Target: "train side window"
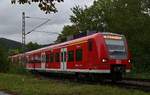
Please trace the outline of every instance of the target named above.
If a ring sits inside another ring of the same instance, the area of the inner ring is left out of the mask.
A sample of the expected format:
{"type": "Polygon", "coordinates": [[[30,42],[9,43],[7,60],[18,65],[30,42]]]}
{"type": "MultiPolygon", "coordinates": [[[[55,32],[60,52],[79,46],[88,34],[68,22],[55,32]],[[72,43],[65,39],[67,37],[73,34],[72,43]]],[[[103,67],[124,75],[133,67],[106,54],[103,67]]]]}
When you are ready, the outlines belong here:
{"type": "Polygon", "coordinates": [[[61,54],[61,61],[63,61],[63,51],[61,54]]]}
{"type": "Polygon", "coordinates": [[[76,52],[76,61],[82,61],[82,55],[83,57],[82,50],[83,49],[77,49],[76,52]]]}
{"type": "Polygon", "coordinates": [[[32,54],[31,58],[30,63],[33,63],[34,58],[32,54]]]}
{"type": "Polygon", "coordinates": [[[42,60],[41,61],[41,57],[42,56],[38,55],[38,60],[40,64],[42,60]]]}
{"type": "Polygon", "coordinates": [[[68,62],[70,62],[74,61],[74,51],[68,51],[68,62]]]}
{"type": "MultiPolygon", "coordinates": [[[[46,56],[44,55],[42,55],[42,62],[44,62],[45,64],[46,60],[46,56]]],[[[34,61],[35,61],[35,60],[34,59],[34,61]]]]}
{"type": "Polygon", "coordinates": [[[46,63],[50,62],[49,61],[49,54],[46,54],[46,63]]]}
{"type": "Polygon", "coordinates": [[[64,52],[64,62],[66,62],[66,52],[64,52]]]}
{"type": "Polygon", "coordinates": [[[94,40],[90,39],[88,41],[88,50],[91,51],[92,51],[93,47],[93,41],[94,40]]]}
{"type": "Polygon", "coordinates": [[[50,61],[51,63],[54,62],[54,54],[51,53],[50,56],[50,61]]]}
{"type": "Polygon", "coordinates": [[[61,54],[57,53],[55,55],[55,60],[56,62],[60,62],[60,55],[61,54]]]}

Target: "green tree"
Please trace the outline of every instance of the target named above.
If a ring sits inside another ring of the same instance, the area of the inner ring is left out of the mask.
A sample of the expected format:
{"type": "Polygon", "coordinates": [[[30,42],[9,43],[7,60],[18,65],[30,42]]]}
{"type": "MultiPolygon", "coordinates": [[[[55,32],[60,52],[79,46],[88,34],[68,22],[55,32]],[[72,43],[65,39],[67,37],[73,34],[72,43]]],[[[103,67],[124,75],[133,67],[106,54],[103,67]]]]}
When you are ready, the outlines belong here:
{"type": "Polygon", "coordinates": [[[149,19],[149,15],[144,12],[143,13],[144,9],[141,6],[142,3],[138,0],[101,0],[97,0],[99,1],[95,1],[93,5],[89,8],[86,7],[85,9],[81,8],[78,6],[74,7],[72,10],[73,14],[70,18],[71,22],[79,28],[79,30],[84,31],[91,30],[106,31],[110,31],[119,33],[124,34],[127,36],[130,36],[125,34],[127,34],[131,33],[132,36],[132,33],[136,33],[136,35],[138,31],[142,32],[144,26],[147,29],[148,26],[144,24],[147,19],[149,19]],[[131,31],[136,31],[134,32],[129,32],[131,31]]]}
{"type": "Polygon", "coordinates": [[[112,0],[98,0],[100,1],[95,1],[93,5],[92,6],[88,8],[85,5],[85,8],[82,8],[78,6],[76,6],[73,8],[72,9],[73,15],[70,16],[70,19],[73,24],[77,26],[78,26],[79,30],[84,31],[90,31],[94,30],[99,31],[107,31],[107,17],[108,13],[110,13],[112,5],[112,0]]]}
{"type": "Polygon", "coordinates": [[[21,51],[18,47],[17,49],[11,49],[8,51],[8,55],[13,55],[21,53],[21,51]]]}
{"type": "Polygon", "coordinates": [[[29,51],[34,50],[42,47],[40,46],[42,45],[40,45],[36,43],[30,42],[26,45],[27,51],[29,51]]]}
{"type": "Polygon", "coordinates": [[[62,31],[60,35],[59,33],[59,37],[58,35],[56,42],[55,40],[55,43],[63,42],[67,40],[67,37],[75,34],[79,33],[78,29],[75,25],[71,25],[70,27],[70,25],[66,25],[66,27],[65,25],[62,31]]]}
{"type": "Polygon", "coordinates": [[[57,12],[57,10],[55,6],[55,1],[59,2],[63,2],[63,0],[11,0],[11,3],[14,4],[17,2],[20,4],[24,4],[28,3],[29,4],[34,3],[38,3],[39,8],[43,11],[47,13],[55,12],[53,13],[57,12]]]}
{"type": "MultiPolygon", "coordinates": [[[[133,61],[133,67],[137,70],[135,71],[141,72],[146,71],[150,71],[150,67],[149,65],[150,61],[148,59],[149,56],[147,55],[150,53],[149,46],[150,48],[149,40],[150,42],[150,37],[149,32],[148,32],[150,28],[149,29],[150,23],[150,16],[146,13],[144,12],[142,4],[139,0],[115,0],[117,1],[113,2],[110,14],[106,13],[108,14],[104,17],[106,17],[106,21],[109,29],[108,31],[110,31],[126,35],[129,44],[129,48],[131,48],[132,55],[133,61]]],[[[146,6],[145,8],[147,8],[146,6]]]]}

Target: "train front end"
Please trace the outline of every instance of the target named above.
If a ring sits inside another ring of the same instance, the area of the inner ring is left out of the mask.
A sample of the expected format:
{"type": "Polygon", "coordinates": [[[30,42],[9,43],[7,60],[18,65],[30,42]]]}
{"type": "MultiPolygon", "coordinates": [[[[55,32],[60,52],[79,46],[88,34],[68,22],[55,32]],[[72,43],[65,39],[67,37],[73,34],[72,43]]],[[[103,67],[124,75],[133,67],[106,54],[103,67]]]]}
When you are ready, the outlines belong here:
{"type": "Polygon", "coordinates": [[[101,60],[104,64],[105,63],[109,64],[109,69],[110,69],[112,78],[116,80],[117,79],[122,79],[122,75],[127,72],[130,72],[131,68],[130,58],[130,54],[129,54],[127,42],[125,36],[117,34],[111,33],[105,33],[103,34],[104,44],[105,42],[104,46],[106,47],[105,53],[106,57],[101,60]]]}

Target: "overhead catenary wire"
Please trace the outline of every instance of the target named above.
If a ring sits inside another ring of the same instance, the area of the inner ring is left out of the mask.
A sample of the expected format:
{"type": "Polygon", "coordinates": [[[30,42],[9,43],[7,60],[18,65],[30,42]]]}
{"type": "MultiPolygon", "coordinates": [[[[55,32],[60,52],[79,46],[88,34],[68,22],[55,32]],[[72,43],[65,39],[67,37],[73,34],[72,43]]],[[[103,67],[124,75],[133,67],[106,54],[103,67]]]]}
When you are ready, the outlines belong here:
{"type": "Polygon", "coordinates": [[[42,23],[31,30],[24,35],[27,35],[34,31],[38,28],[42,26],[50,21],[50,19],[48,19],[48,20],[42,23]]]}
{"type": "Polygon", "coordinates": [[[50,18],[45,18],[41,17],[43,18],[39,17],[34,17],[26,16],[26,18],[36,19],[40,20],[38,19],[44,20],[48,20],[50,18]]]}
{"type": "Polygon", "coordinates": [[[60,33],[55,32],[51,32],[45,31],[36,31],[34,32],[39,32],[51,34],[58,35],[60,33]]]}

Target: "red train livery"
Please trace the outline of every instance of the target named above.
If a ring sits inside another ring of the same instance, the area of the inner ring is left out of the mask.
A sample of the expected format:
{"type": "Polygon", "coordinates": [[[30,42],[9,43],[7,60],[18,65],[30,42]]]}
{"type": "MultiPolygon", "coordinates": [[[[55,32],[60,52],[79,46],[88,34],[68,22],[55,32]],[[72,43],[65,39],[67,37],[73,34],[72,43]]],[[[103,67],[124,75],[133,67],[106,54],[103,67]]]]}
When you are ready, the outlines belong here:
{"type": "MultiPolygon", "coordinates": [[[[111,74],[115,75],[116,74],[121,74],[116,76],[121,76],[124,72],[130,72],[131,68],[130,57],[126,40],[124,36],[119,34],[111,33],[108,32],[100,33],[101,32],[83,37],[58,44],[54,45],[48,46],[47,47],[31,51],[25,53],[26,61],[26,69],[31,70],[43,71],[48,72],[64,72],[83,73],[87,73],[94,74],[92,73],[99,74],[111,74]]],[[[12,56],[11,57],[13,63],[20,61],[21,61],[22,55],[23,54],[20,54],[12,56]]]]}

